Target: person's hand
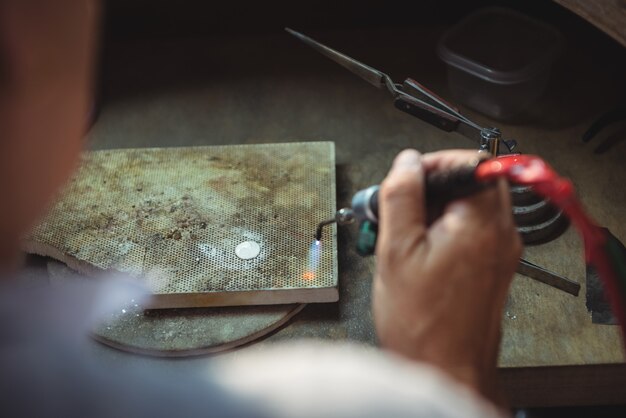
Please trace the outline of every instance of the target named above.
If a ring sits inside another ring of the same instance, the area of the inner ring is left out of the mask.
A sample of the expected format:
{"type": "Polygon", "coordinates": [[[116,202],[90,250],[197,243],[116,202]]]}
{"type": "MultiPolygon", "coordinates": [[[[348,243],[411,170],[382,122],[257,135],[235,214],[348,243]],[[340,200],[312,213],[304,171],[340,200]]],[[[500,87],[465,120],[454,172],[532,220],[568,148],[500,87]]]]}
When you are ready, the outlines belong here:
{"type": "Polygon", "coordinates": [[[429,363],[443,370],[454,378],[474,388],[487,397],[493,397],[494,384],[500,337],[501,318],[508,291],[522,248],[521,241],[513,222],[509,193],[505,180],[470,197],[450,203],[431,225],[427,225],[424,192],[425,172],[448,170],[477,158],[477,151],[446,151],[422,155],[414,150],[405,150],[397,156],[387,177],[381,185],[379,196],[380,218],[377,248],[377,271],[374,283],[373,298],[374,319],[380,343],[386,348],[408,358],[429,363]]]}

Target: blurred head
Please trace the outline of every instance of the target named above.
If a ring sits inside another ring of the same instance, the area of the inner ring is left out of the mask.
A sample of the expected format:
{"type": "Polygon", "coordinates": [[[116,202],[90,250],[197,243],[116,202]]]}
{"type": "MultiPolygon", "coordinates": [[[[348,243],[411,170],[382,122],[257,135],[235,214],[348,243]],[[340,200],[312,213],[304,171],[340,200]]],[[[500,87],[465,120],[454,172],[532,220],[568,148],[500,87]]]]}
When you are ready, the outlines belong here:
{"type": "Polygon", "coordinates": [[[86,125],[88,108],[91,104],[91,84],[97,10],[96,0],[3,0],[0,4],[0,269],[5,270],[16,263],[19,252],[19,238],[33,225],[70,174],[77,161],[86,125]]]}

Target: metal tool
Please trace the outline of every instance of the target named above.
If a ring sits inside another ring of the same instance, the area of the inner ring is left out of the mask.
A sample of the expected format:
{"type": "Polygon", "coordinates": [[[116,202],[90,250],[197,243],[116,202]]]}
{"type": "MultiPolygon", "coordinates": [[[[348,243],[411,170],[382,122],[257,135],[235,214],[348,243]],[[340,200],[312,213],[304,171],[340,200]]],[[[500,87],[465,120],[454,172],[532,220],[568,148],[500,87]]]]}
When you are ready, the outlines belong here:
{"type": "Polygon", "coordinates": [[[345,225],[350,224],[354,222],[356,218],[355,218],[353,210],[348,208],[342,208],[337,211],[334,218],[329,220],[323,221],[318,225],[316,229],[315,240],[320,241],[322,237],[323,228],[328,225],[335,223],[339,225],[345,225]]]}
{"type": "Polygon", "coordinates": [[[432,125],[448,132],[456,131],[478,143],[480,150],[488,151],[495,156],[501,152],[500,147],[501,143],[505,145],[507,154],[513,151],[518,143],[514,140],[502,140],[500,130],[496,128],[483,127],[463,115],[454,107],[414,80],[408,78],[401,84],[396,83],[386,74],[337,51],[317,42],[303,34],[285,27],[285,30],[306,44],[378,88],[386,88],[394,98],[395,107],[432,125]]]}
{"type": "Polygon", "coordinates": [[[561,290],[574,296],[578,296],[580,289],[580,284],[568,278],[559,275],[542,267],[532,263],[524,259],[520,259],[517,269],[516,268],[517,273],[521,274],[561,290]]]}
{"type": "MultiPolygon", "coordinates": [[[[513,153],[517,145],[515,140],[503,139],[499,129],[492,127],[482,127],[462,114],[453,106],[414,80],[408,78],[401,84],[396,83],[386,74],[322,44],[287,27],[286,31],[314,49],[352,72],[376,87],[388,90],[394,98],[395,107],[432,125],[448,132],[456,131],[478,143],[480,151],[487,151],[494,156],[513,153]]],[[[561,213],[553,209],[548,203],[541,207],[531,205],[527,206],[514,203],[514,217],[523,241],[526,245],[546,242],[559,236],[567,228],[567,223],[561,213]]],[[[513,186],[511,190],[513,200],[533,200],[538,198],[530,188],[518,187],[513,186]]]]}
{"type": "MultiPolygon", "coordinates": [[[[464,166],[451,171],[430,173],[426,175],[425,184],[425,199],[427,207],[427,217],[430,221],[434,220],[433,212],[442,209],[448,202],[477,193],[494,183],[479,182],[475,176],[477,167],[485,161],[477,159],[464,166]]],[[[323,227],[333,223],[343,225],[359,221],[359,232],[356,248],[358,253],[363,256],[368,256],[374,253],[377,239],[379,211],[378,200],[379,186],[375,185],[359,191],[352,198],[351,207],[338,210],[334,218],[321,222],[318,226],[316,232],[316,240],[321,240],[323,227]]],[[[521,258],[516,272],[578,297],[580,284],[521,258]]]]}

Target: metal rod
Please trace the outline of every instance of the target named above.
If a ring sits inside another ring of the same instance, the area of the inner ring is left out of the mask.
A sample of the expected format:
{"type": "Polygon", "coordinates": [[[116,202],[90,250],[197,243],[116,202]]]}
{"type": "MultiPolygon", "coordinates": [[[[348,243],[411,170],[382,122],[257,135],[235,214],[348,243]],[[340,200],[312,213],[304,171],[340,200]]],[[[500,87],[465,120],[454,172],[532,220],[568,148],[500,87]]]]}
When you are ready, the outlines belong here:
{"type": "Polygon", "coordinates": [[[324,226],[332,224],[338,221],[335,219],[328,219],[330,220],[326,220],[319,223],[316,230],[315,239],[318,241],[320,241],[322,237],[322,234],[324,226]]]}
{"type": "MultiPolygon", "coordinates": [[[[450,106],[437,96],[423,88],[416,83],[409,79],[405,80],[407,84],[429,100],[426,100],[416,97],[402,90],[402,85],[396,83],[385,73],[369,66],[327,46],[322,44],[303,34],[286,27],[286,31],[298,39],[318,52],[342,66],[371,84],[378,88],[386,87],[394,97],[401,97],[405,100],[435,114],[443,114],[462,123],[480,132],[483,128],[450,106]]],[[[465,135],[471,139],[476,139],[474,134],[465,135]]]]}
{"type": "Polygon", "coordinates": [[[580,284],[572,280],[554,273],[539,266],[520,258],[520,263],[518,264],[517,271],[519,273],[548,285],[561,290],[574,296],[578,296],[580,289],[580,284]]]}
{"type": "Polygon", "coordinates": [[[369,66],[350,57],[327,46],[322,44],[303,34],[289,28],[285,28],[286,31],[304,43],[350,71],[356,74],[371,84],[378,88],[386,86],[385,77],[391,81],[387,75],[369,66]]]}

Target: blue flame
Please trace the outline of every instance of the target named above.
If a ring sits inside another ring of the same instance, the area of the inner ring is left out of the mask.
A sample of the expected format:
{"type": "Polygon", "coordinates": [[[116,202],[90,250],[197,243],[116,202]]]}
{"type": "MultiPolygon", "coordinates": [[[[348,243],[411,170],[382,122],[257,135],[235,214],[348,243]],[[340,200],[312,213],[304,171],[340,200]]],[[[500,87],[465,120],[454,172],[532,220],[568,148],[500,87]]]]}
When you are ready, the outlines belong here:
{"type": "Polygon", "coordinates": [[[316,275],[317,271],[319,265],[321,252],[321,242],[318,240],[314,240],[311,245],[309,251],[309,263],[307,272],[311,275],[316,275]]]}

